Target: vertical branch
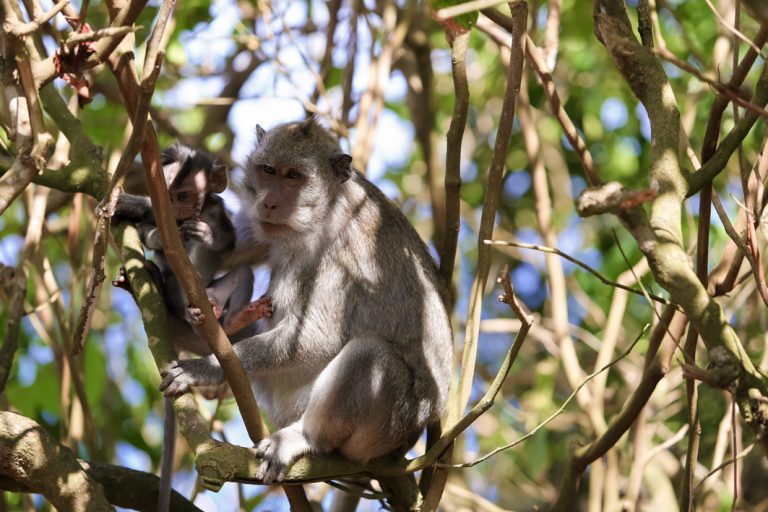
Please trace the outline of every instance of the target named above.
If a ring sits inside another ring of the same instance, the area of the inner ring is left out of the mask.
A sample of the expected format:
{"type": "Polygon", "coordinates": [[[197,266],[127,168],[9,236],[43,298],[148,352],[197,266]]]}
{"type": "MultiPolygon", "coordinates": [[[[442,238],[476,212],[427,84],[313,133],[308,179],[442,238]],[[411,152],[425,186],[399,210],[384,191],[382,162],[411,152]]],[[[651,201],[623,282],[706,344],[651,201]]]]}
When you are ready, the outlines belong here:
{"type": "Polygon", "coordinates": [[[490,267],[490,246],[485,244],[484,240],[493,238],[494,221],[501,188],[501,184],[518,95],[521,87],[527,17],[527,2],[517,2],[509,4],[513,19],[512,46],[511,58],[507,76],[507,84],[502,106],[492,159],[487,176],[485,195],[478,238],[478,265],[470,294],[466,333],[462,356],[460,377],[454,403],[449,405],[448,426],[455,424],[461,416],[469,400],[476,358],[482,300],[490,267]]]}
{"type": "Polygon", "coordinates": [[[8,275],[11,294],[8,305],[3,345],[0,351],[0,393],[4,388],[11,370],[19,339],[21,319],[24,312],[24,306],[27,288],[27,278],[33,254],[38,253],[45,215],[48,193],[48,189],[40,187],[34,191],[27,221],[27,230],[17,269],[11,271],[8,275]]]}
{"type": "Polygon", "coordinates": [[[445,236],[445,207],[444,180],[435,150],[436,135],[435,131],[436,109],[434,93],[434,75],[431,56],[432,50],[428,32],[429,19],[426,7],[419,6],[413,18],[406,43],[413,58],[404,58],[400,61],[409,66],[404,71],[409,86],[407,100],[425,168],[427,186],[432,214],[433,230],[432,240],[442,261],[445,236]]]}
{"type": "Polygon", "coordinates": [[[14,127],[15,132],[13,138],[16,148],[17,156],[10,170],[0,177],[0,215],[5,212],[13,201],[44,168],[49,147],[53,142],[53,138],[45,129],[39,96],[32,69],[38,56],[30,37],[20,39],[12,35],[8,28],[21,23],[14,3],[9,0],[4,0],[1,4],[5,14],[4,23],[3,45],[6,58],[14,59],[21,83],[22,95],[17,88],[6,87],[6,93],[10,92],[9,108],[16,122],[14,127]]]}
{"type": "MultiPolygon", "coordinates": [[[[557,57],[559,44],[559,40],[560,20],[562,12],[562,0],[548,0],[547,5],[548,13],[544,33],[544,39],[543,46],[545,62],[550,69],[554,69],[557,57]]],[[[530,46],[531,41],[527,42],[530,46]]]]}
{"type": "Polygon", "coordinates": [[[450,124],[446,137],[445,210],[445,232],[444,245],[441,252],[440,273],[443,280],[450,289],[453,275],[460,225],[460,202],[461,178],[460,172],[462,143],[467,120],[469,103],[469,92],[466,68],[466,58],[470,35],[469,29],[454,34],[447,30],[445,31],[451,47],[451,55],[452,73],[455,96],[455,101],[450,124]]]}

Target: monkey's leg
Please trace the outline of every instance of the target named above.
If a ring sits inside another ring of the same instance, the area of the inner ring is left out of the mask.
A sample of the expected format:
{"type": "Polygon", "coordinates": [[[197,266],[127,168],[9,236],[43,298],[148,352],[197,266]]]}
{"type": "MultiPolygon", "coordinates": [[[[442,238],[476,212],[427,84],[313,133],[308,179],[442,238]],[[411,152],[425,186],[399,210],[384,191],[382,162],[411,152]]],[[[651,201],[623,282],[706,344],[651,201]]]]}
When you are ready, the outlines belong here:
{"type": "Polygon", "coordinates": [[[238,333],[245,328],[253,324],[257,321],[265,317],[271,317],[273,313],[272,300],[266,297],[262,297],[238,310],[233,312],[227,316],[223,323],[223,328],[228,335],[233,335],[238,333]]]}
{"type": "Polygon", "coordinates": [[[253,293],[253,272],[249,266],[239,266],[234,268],[229,272],[211,282],[206,291],[210,299],[216,302],[222,310],[221,321],[225,331],[229,335],[234,334],[263,317],[263,314],[257,318],[249,317],[242,313],[248,304],[253,293]],[[235,318],[239,318],[233,325],[232,321],[235,318]]]}
{"type": "Polygon", "coordinates": [[[281,479],[289,465],[306,453],[327,453],[336,449],[351,459],[362,462],[387,454],[403,446],[414,433],[419,431],[424,420],[420,406],[430,397],[421,397],[415,388],[413,374],[385,341],[375,338],[357,338],[348,342],[341,351],[320,374],[313,385],[307,408],[298,422],[276,432],[261,442],[256,450],[264,460],[258,472],[266,482],[281,479]]]}

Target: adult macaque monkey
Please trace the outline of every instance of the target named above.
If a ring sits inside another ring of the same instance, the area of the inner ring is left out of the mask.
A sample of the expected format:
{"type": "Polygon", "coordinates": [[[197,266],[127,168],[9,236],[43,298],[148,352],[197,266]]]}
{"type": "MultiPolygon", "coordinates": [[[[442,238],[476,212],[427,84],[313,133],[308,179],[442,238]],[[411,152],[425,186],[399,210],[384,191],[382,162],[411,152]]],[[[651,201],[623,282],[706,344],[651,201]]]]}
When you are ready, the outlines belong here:
{"type": "MultiPolygon", "coordinates": [[[[223,258],[235,247],[235,231],[218,194],[227,187],[226,167],[215,164],[211,156],[192,148],[177,144],[162,152],[161,161],[172,208],[186,253],[205,286],[210,303],[228,335],[234,335],[233,340],[253,334],[255,330],[244,329],[263,316],[271,314],[271,306],[268,300],[262,299],[249,304],[253,290],[253,274],[250,266],[240,266],[215,279],[223,258]]],[[[189,307],[183,288],[167,262],[149,197],[123,194],[117,200],[115,218],[135,222],[145,247],[154,250],[155,276],[169,310],[168,321],[174,347],[200,355],[211,354],[209,345],[196,331],[202,319],[200,309],[189,307]]],[[[172,462],[176,435],[174,412],[169,400],[165,400],[164,435],[158,510],[167,511],[170,497],[172,462]]],[[[118,286],[129,288],[122,273],[114,283],[118,286]]]]}
{"type": "MultiPolygon", "coordinates": [[[[344,154],[335,138],[312,118],[307,121],[280,125],[267,132],[257,126],[257,143],[247,162],[243,206],[236,224],[253,230],[253,238],[269,243],[271,278],[268,290],[275,311],[265,322],[266,331],[232,346],[252,379],[263,407],[280,429],[256,446],[262,461],[257,476],[267,483],[283,479],[288,466],[304,454],[337,451],[361,463],[409,447],[427,424],[439,417],[444,408],[451,376],[453,339],[446,305],[448,296],[425,245],[403,214],[375,186],[351,168],[351,156],[344,154]]],[[[175,361],[163,370],[161,388],[168,396],[182,393],[191,386],[221,383],[223,373],[215,358],[175,361]]]]}

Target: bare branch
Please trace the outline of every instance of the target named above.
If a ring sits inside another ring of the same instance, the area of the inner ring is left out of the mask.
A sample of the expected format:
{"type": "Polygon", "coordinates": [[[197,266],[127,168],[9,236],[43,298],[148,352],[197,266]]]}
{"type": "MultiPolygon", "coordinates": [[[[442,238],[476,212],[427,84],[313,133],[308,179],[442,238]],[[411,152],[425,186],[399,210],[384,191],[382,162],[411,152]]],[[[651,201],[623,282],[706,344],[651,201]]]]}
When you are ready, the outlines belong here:
{"type": "Polygon", "coordinates": [[[508,3],[511,5],[521,0],[515,0],[508,2],[505,0],[472,0],[457,5],[440,9],[435,12],[435,17],[439,20],[445,20],[476,11],[487,8],[491,8],[504,3],[508,3]]]}
{"type": "Polygon", "coordinates": [[[36,15],[34,20],[26,23],[22,23],[18,21],[13,21],[7,18],[3,28],[10,33],[18,37],[26,36],[39,29],[41,25],[45,24],[49,21],[65,8],[69,4],[70,0],[62,0],[57,3],[46,13],[42,13],[39,17],[36,15]]]}
{"type": "Polygon", "coordinates": [[[124,26],[122,27],[113,27],[101,29],[92,32],[78,33],[71,33],[64,42],[64,46],[71,49],[84,42],[95,41],[107,38],[121,38],[130,33],[132,33],[142,29],[142,26],[124,26]]]}
{"type": "MultiPolygon", "coordinates": [[[[495,240],[486,240],[483,242],[489,245],[504,246],[509,246],[555,254],[581,267],[599,279],[604,284],[630,292],[641,296],[645,296],[644,291],[630,287],[619,282],[608,279],[592,267],[572,256],[556,248],[537,245],[520,242],[495,240]]],[[[650,298],[659,303],[676,308],[677,306],[665,298],[653,294],[649,294],[650,298]]]]}
{"type": "Polygon", "coordinates": [[[461,374],[458,386],[458,398],[455,403],[450,405],[448,416],[450,424],[457,422],[468,401],[474,372],[480,316],[482,300],[490,267],[490,248],[482,242],[487,239],[492,238],[493,226],[501,188],[500,184],[504,172],[508,145],[516,109],[516,105],[521,86],[527,18],[527,4],[523,2],[510,4],[515,29],[512,33],[512,55],[507,77],[507,84],[502,106],[492,159],[489,170],[479,233],[477,270],[470,294],[465,340],[461,363],[461,374]]]}
{"type": "Polygon", "coordinates": [[[446,137],[445,188],[445,210],[446,214],[445,225],[446,229],[444,245],[440,265],[440,274],[449,288],[452,281],[460,224],[460,200],[461,178],[460,171],[462,142],[467,121],[469,101],[469,92],[466,69],[466,58],[469,40],[471,32],[467,31],[456,35],[450,42],[452,70],[455,98],[453,113],[446,137]]]}

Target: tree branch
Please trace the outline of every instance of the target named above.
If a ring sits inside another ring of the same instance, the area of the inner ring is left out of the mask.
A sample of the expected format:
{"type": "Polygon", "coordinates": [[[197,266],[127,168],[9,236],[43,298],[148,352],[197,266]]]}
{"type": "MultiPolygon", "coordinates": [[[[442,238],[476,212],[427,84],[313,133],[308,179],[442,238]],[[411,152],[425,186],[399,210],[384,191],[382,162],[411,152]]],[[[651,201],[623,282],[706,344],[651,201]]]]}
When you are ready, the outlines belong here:
{"type": "Polygon", "coordinates": [[[0,413],[0,474],[7,476],[45,496],[57,510],[64,512],[76,512],[87,510],[96,512],[113,510],[104,493],[103,487],[85,472],[69,449],[56,443],[40,425],[31,420],[13,412],[4,411],[0,413]]]}

